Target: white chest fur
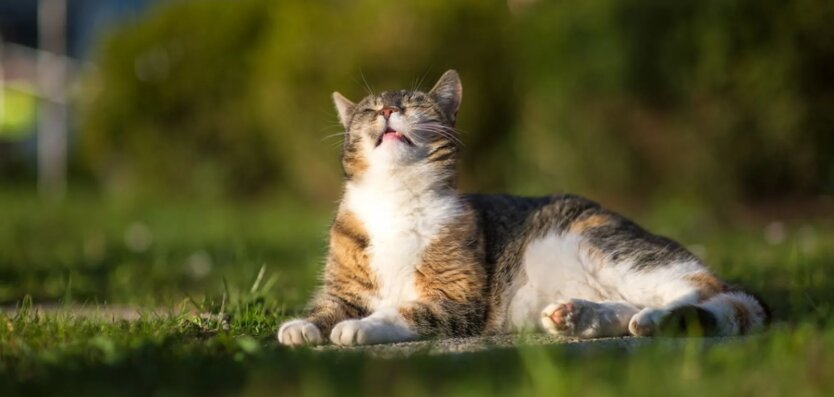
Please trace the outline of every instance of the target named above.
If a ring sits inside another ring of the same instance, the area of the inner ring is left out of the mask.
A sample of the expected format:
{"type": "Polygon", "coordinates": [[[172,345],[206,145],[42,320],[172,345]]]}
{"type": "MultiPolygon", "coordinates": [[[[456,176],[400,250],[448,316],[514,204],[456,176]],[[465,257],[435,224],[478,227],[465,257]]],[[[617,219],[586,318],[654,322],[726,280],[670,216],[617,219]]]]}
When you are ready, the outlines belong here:
{"type": "Polygon", "coordinates": [[[358,180],[348,183],[343,204],[362,222],[369,236],[369,250],[370,266],[376,277],[378,285],[378,296],[371,303],[374,310],[397,307],[401,304],[418,298],[415,282],[415,271],[426,248],[435,239],[443,224],[453,221],[461,211],[461,203],[453,192],[440,190],[431,186],[430,171],[417,168],[392,170],[388,169],[376,169],[372,167],[358,180]]]}

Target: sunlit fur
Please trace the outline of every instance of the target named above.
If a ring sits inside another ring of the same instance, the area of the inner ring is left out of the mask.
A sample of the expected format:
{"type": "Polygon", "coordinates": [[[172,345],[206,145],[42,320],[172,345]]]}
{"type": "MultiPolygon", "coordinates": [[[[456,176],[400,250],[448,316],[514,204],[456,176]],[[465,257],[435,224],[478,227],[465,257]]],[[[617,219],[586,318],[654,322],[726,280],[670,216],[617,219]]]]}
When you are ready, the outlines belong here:
{"type": "Polygon", "coordinates": [[[761,301],[716,279],[699,259],[672,240],[653,235],[632,222],[584,198],[568,195],[529,198],[501,195],[462,195],[456,191],[456,164],[461,144],[454,126],[463,91],[456,71],[447,71],[430,91],[394,91],[370,95],[355,104],[336,92],[333,97],[341,123],[345,128],[342,161],[345,177],[344,194],[330,232],[329,249],[321,288],[311,301],[304,318],[288,321],[278,331],[279,342],[288,345],[331,343],[349,345],[396,342],[434,336],[462,336],[532,330],[579,338],[614,336],[699,333],[703,335],[736,335],[761,329],[769,319],[761,301]]]}

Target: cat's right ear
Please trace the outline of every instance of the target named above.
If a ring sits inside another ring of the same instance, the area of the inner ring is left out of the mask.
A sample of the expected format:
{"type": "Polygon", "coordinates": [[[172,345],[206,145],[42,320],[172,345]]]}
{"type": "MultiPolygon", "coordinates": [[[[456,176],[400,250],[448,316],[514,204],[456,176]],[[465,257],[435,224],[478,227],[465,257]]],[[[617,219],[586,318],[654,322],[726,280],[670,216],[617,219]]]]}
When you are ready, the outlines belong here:
{"type": "Polygon", "coordinates": [[[458,74],[455,70],[450,69],[443,74],[433,88],[429,91],[429,95],[432,97],[452,123],[453,125],[461,102],[462,92],[462,85],[458,74]]]}
{"type": "Polygon", "coordinates": [[[338,115],[340,121],[343,126],[347,129],[351,114],[353,111],[355,104],[339,93],[335,91],[332,96],[338,115]]]}

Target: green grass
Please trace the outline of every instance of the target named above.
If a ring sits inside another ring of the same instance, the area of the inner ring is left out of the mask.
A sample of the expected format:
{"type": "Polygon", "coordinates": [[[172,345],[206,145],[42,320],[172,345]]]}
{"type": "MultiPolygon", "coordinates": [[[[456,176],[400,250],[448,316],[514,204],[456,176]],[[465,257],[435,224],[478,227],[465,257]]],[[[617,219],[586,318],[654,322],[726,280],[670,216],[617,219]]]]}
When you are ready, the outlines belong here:
{"type": "Polygon", "coordinates": [[[261,267],[265,267],[274,291],[279,291],[283,302],[294,307],[302,302],[315,281],[313,272],[322,260],[331,210],[314,209],[278,201],[234,206],[211,201],[177,200],[107,200],[85,195],[73,195],[63,204],[44,203],[28,192],[0,192],[0,302],[13,303],[28,293],[39,303],[60,301],[69,294],[74,302],[139,304],[147,306],[170,305],[189,293],[198,299],[207,292],[216,292],[225,280],[231,286],[251,285],[261,267]]]}
{"type": "Polygon", "coordinates": [[[273,334],[279,322],[300,308],[315,283],[332,209],[307,207],[278,199],[245,205],[207,201],[106,199],[87,195],[72,195],[62,204],[44,204],[29,192],[0,192],[0,300],[17,309],[0,315],[0,395],[276,395],[593,395],[825,395],[834,389],[834,325],[831,321],[834,280],[829,268],[834,261],[834,228],[830,221],[786,222],[784,241],[767,243],[761,226],[723,227],[682,215],[645,216],[650,226],[701,250],[719,275],[758,291],[773,307],[778,322],[766,334],[706,349],[694,338],[678,349],[660,344],[643,347],[634,352],[596,351],[580,353],[557,346],[513,349],[449,356],[416,355],[409,358],[383,359],[357,353],[292,350],[276,345],[273,334]],[[80,304],[92,308],[108,303],[146,308],[145,316],[135,321],[114,321],[76,316],[71,311],[80,304]],[[37,310],[39,304],[67,305],[64,311],[45,313],[37,310]]]}

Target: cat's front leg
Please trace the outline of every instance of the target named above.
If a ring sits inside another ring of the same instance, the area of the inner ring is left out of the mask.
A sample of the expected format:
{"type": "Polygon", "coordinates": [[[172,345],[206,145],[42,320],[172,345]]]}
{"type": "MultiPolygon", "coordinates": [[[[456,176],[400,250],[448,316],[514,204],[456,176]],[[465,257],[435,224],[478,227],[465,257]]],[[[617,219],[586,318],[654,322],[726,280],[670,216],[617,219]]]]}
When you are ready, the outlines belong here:
{"type": "Polygon", "coordinates": [[[324,342],[320,329],[316,325],[309,321],[304,319],[295,319],[286,322],[281,325],[278,331],[277,335],[279,343],[290,346],[311,345],[318,345],[324,342]]]}
{"type": "Polygon", "coordinates": [[[335,325],[330,334],[330,339],[332,343],[343,346],[350,346],[402,342],[417,339],[418,334],[414,332],[398,311],[393,309],[382,309],[362,319],[351,319],[343,321],[335,325]]]}
{"type": "Polygon", "coordinates": [[[312,302],[306,318],[289,320],[281,325],[277,333],[279,343],[290,346],[309,345],[319,345],[325,343],[327,335],[335,325],[349,318],[357,318],[366,314],[361,305],[338,296],[325,292],[316,296],[312,302]]]}

